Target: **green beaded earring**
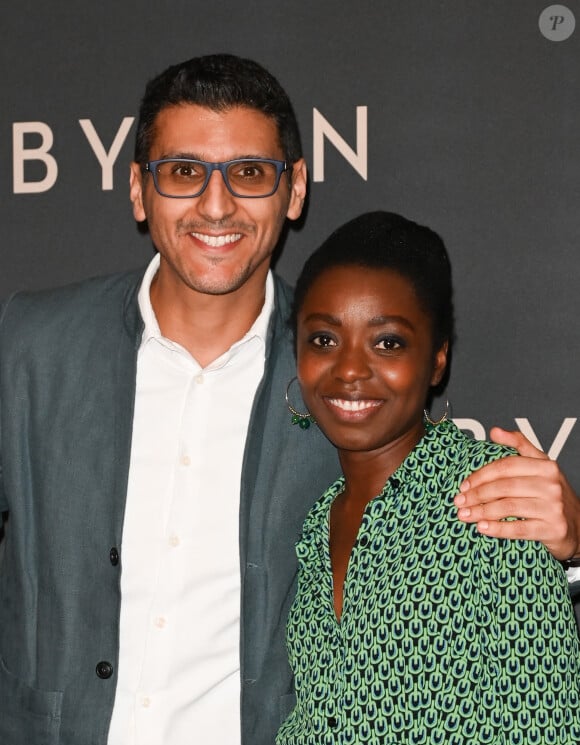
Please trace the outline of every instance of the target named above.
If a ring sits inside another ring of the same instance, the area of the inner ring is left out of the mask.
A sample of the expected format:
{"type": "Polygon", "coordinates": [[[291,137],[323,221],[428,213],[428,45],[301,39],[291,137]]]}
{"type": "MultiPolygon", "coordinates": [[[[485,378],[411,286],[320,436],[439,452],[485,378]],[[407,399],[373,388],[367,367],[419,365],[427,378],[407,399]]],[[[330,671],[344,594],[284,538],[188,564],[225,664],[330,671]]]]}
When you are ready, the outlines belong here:
{"type": "Polygon", "coordinates": [[[447,398],[445,406],[445,410],[442,416],[437,420],[432,419],[429,412],[425,409],[423,410],[425,424],[428,429],[433,428],[449,419],[451,407],[447,398]]]}
{"type": "Polygon", "coordinates": [[[298,424],[301,429],[308,429],[311,423],[316,423],[314,417],[309,413],[301,413],[293,408],[289,401],[289,391],[293,382],[297,380],[296,376],[289,381],[286,391],[285,398],[287,406],[292,416],[291,421],[293,425],[298,424]]]}

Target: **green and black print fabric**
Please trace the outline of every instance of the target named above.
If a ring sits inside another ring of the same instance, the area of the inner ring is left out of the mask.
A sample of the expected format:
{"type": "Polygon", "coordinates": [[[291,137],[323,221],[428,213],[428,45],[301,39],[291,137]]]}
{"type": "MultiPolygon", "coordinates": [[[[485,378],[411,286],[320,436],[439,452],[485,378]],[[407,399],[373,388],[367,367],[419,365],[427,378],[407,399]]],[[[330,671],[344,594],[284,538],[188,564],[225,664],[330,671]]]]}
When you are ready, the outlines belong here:
{"type": "Polygon", "coordinates": [[[512,451],[490,443],[470,440],[448,421],[429,431],[386,484],[381,494],[368,504],[347,570],[341,621],[334,614],[329,546],[329,512],[333,500],[343,487],[342,479],[333,484],[308,514],[297,549],[300,568],[297,595],[288,621],[287,640],[297,697],[296,707],[278,732],[278,745],[580,745],[579,644],[564,571],[538,543],[490,539],[457,520],[453,500],[460,482],[473,470],[512,451]]]}

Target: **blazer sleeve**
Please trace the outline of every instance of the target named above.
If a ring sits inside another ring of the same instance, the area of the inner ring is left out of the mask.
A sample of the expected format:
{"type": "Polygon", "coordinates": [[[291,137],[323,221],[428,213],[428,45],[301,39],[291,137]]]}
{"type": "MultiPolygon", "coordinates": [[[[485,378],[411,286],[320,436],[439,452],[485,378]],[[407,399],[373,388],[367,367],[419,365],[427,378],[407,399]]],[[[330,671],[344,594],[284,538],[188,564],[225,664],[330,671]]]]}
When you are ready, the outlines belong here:
{"type": "MultiPolygon", "coordinates": [[[[8,504],[4,486],[3,471],[3,462],[2,455],[3,451],[2,447],[3,435],[2,404],[4,387],[2,379],[2,365],[0,364],[0,528],[2,527],[3,521],[3,513],[8,510],[8,504]]],[[[0,362],[1,362],[3,344],[2,343],[2,330],[5,314],[11,298],[0,304],[0,362]]]]}
{"type": "Polygon", "coordinates": [[[488,692],[481,697],[488,712],[488,721],[495,722],[497,740],[509,745],[532,741],[538,745],[577,745],[580,741],[580,653],[578,633],[569,596],[565,573],[560,565],[540,543],[518,540],[510,541],[489,539],[487,573],[482,586],[482,605],[489,607],[488,647],[486,655],[488,692]]]}

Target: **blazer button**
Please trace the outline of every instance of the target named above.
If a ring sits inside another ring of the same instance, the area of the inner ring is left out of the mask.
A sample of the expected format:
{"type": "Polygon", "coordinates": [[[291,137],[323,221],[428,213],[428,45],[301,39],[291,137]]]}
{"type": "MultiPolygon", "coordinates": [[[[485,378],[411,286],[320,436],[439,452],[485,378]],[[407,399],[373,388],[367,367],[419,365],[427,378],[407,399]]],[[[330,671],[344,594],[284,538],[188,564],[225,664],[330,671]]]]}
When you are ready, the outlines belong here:
{"type": "Polygon", "coordinates": [[[99,661],[96,666],[96,673],[99,678],[103,679],[107,679],[111,677],[113,673],[113,667],[110,662],[104,661],[99,661]]]}
{"type": "Polygon", "coordinates": [[[113,566],[117,566],[119,562],[119,553],[116,547],[111,547],[109,555],[110,561],[113,566]]]}

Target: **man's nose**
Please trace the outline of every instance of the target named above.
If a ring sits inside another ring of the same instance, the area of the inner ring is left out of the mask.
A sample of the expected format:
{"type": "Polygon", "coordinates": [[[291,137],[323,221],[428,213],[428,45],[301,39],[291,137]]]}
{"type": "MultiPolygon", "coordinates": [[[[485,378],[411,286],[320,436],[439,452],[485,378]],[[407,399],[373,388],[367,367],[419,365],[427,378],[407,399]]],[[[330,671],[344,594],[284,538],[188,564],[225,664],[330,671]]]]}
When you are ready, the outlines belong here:
{"type": "Polygon", "coordinates": [[[220,220],[234,212],[236,208],[236,199],[231,193],[226,185],[224,178],[218,170],[214,170],[210,176],[207,186],[202,193],[197,199],[198,207],[203,216],[213,221],[220,220]]]}

